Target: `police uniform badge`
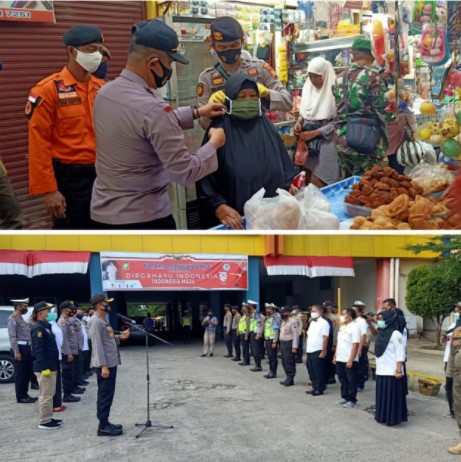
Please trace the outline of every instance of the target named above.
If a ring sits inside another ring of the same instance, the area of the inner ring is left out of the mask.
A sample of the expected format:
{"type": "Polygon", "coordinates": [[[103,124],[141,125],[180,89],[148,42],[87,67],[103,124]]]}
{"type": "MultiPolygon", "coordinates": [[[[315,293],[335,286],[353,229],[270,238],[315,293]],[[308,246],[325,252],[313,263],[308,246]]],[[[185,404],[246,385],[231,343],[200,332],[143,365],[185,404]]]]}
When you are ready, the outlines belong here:
{"type": "Polygon", "coordinates": [[[219,41],[223,41],[223,34],[221,32],[215,31],[214,30],[213,35],[214,40],[219,41]]]}
{"type": "Polygon", "coordinates": [[[197,86],[197,96],[200,97],[203,95],[204,91],[204,85],[201,83],[200,82],[197,86]]]}
{"type": "Polygon", "coordinates": [[[212,79],[212,85],[215,86],[219,86],[223,84],[224,84],[224,80],[222,76],[215,78],[212,79]]]}
{"type": "Polygon", "coordinates": [[[42,331],[38,331],[37,333],[37,337],[40,338],[44,335],[43,334],[42,331]]]}

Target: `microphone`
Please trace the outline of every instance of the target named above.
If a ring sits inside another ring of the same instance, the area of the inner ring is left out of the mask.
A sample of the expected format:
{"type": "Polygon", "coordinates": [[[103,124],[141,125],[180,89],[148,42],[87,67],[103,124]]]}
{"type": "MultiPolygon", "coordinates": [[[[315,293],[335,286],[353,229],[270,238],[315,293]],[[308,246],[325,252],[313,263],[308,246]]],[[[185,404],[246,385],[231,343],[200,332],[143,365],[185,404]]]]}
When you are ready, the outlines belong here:
{"type": "Polygon", "coordinates": [[[132,324],[136,324],[136,321],[124,316],[119,313],[116,313],[116,316],[122,320],[128,323],[132,324]]]}

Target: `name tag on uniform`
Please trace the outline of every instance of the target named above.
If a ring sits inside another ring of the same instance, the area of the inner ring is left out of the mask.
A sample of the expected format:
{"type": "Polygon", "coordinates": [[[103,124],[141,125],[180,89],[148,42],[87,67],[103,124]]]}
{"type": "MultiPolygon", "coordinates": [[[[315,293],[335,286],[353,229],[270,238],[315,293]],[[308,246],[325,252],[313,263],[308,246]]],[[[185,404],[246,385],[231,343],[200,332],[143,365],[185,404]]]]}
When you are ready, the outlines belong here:
{"type": "Polygon", "coordinates": [[[82,100],[79,96],[74,85],[66,86],[62,80],[54,82],[57,90],[58,95],[58,99],[57,105],[58,107],[71,105],[75,105],[82,104],[82,100]]]}
{"type": "Polygon", "coordinates": [[[218,78],[213,78],[212,81],[212,85],[214,86],[218,86],[224,84],[224,79],[221,77],[216,77],[218,78]]]}

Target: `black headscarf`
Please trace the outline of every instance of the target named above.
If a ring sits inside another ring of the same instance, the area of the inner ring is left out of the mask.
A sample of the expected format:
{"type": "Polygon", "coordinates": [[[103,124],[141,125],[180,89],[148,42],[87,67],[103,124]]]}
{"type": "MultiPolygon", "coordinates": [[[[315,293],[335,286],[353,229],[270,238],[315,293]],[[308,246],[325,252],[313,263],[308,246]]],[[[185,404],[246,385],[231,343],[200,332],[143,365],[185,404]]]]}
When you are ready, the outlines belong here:
{"type": "Polygon", "coordinates": [[[226,82],[225,91],[227,97],[232,100],[236,100],[240,91],[246,89],[253,89],[259,94],[257,83],[253,78],[247,75],[240,73],[235,73],[237,74],[232,74],[226,82]]]}
{"type": "Polygon", "coordinates": [[[383,355],[390,341],[392,335],[394,331],[399,330],[398,319],[400,316],[395,312],[390,311],[386,310],[381,312],[380,314],[387,325],[385,329],[378,329],[378,335],[375,344],[375,356],[379,358],[383,355]]]}
{"type": "Polygon", "coordinates": [[[395,311],[395,312],[397,315],[397,325],[399,332],[406,336],[405,330],[407,325],[407,323],[403,312],[400,308],[396,308],[395,311]]]}

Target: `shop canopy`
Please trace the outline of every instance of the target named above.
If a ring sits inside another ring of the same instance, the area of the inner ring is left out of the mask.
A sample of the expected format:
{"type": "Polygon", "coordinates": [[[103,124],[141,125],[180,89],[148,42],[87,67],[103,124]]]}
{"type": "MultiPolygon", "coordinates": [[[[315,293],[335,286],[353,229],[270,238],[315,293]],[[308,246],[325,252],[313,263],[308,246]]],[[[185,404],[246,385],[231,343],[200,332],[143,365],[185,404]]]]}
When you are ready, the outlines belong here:
{"type": "Polygon", "coordinates": [[[36,276],[52,274],[65,274],[80,273],[85,274],[88,270],[88,265],[90,258],[90,252],[78,251],[32,251],[10,250],[0,250],[0,275],[21,275],[31,278],[36,276]]]}
{"type": "Polygon", "coordinates": [[[355,276],[353,261],[353,257],[328,257],[306,256],[265,256],[264,262],[269,276],[305,276],[309,277],[340,276],[355,276]]]}

